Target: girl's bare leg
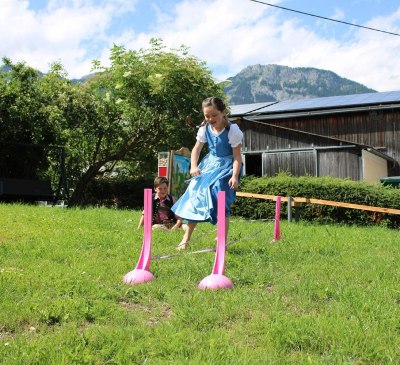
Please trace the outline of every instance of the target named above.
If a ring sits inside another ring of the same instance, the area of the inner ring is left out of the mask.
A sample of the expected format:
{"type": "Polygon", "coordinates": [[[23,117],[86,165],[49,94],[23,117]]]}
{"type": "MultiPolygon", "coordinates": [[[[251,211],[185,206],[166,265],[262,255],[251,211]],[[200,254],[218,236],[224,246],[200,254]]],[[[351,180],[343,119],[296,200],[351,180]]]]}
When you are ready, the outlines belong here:
{"type": "Polygon", "coordinates": [[[187,228],[185,232],[181,242],[176,248],[178,250],[182,250],[186,249],[189,245],[190,240],[193,232],[197,224],[196,222],[188,222],[187,224],[187,228]]]}
{"type": "Polygon", "coordinates": [[[225,226],[225,240],[226,244],[228,242],[228,238],[229,224],[229,217],[226,217],[225,226]]]}

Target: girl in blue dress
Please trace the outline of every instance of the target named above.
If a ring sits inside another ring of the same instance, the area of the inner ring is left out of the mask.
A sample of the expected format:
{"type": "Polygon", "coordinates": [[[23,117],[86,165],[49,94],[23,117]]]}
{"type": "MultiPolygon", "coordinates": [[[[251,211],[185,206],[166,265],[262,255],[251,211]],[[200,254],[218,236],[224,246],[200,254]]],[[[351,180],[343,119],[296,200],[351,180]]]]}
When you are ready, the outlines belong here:
{"type": "Polygon", "coordinates": [[[217,196],[219,191],[226,191],[226,235],[229,225],[230,207],[235,199],[242,167],[241,146],[243,135],[237,124],[232,124],[227,120],[225,103],[218,97],[209,97],[203,101],[202,108],[205,119],[198,131],[195,145],[191,153],[191,164],[190,173],[192,177],[188,187],[184,193],[171,209],[175,214],[188,222],[182,241],[177,247],[178,251],[185,249],[189,246],[191,236],[198,222],[206,222],[217,223],[217,196]],[[200,153],[205,143],[208,143],[209,152],[198,165],[200,153]]]}

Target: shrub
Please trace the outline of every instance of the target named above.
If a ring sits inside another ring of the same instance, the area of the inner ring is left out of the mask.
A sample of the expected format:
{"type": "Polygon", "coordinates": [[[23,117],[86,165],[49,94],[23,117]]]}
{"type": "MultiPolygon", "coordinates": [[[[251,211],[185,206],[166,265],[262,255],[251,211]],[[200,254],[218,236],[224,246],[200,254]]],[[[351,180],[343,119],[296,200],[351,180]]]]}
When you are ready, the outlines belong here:
{"type": "MultiPolygon", "coordinates": [[[[254,193],[287,197],[287,196],[309,198],[326,200],[379,207],[400,209],[400,189],[380,185],[328,177],[312,177],[308,176],[298,177],[292,177],[284,172],[272,178],[266,177],[257,178],[250,176],[242,178],[240,191],[254,193]]],[[[301,219],[323,223],[339,223],[363,225],[378,224],[394,227],[400,227],[400,215],[381,213],[331,206],[312,204],[305,204],[301,209],[301,219]]],[[[232,214],[252,219],[273,218],[275,211],[275,201],[241,197],[238,197],[232,207],[232,214]]],[[[282,218],[287,217],[287,204],[283,203],[281,213],[282,218]]]]}

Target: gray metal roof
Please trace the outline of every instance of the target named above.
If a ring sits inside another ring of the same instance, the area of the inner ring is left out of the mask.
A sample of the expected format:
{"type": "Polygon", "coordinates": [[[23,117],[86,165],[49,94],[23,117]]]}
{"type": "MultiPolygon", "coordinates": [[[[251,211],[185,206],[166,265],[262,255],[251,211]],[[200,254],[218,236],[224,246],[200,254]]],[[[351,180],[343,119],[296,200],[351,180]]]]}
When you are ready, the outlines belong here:
{"type": "Polygon", "coordinates": [[[231,111],[230,116],[234,113],[236,114],[234,115],[240,115],[249,114],[260,109],[270,105],[278,103],[277,101],[273,101],[271,102],[263,102],[250,104],[246,104],[234,105],[230,106],[231,111]]]}
{"type": "Polygon", "coordinates": [[[393,91],[389,92],[381,92],[360,94],[337,96],[316,98],[310,99],[291,100],[276,102],[271,102],[251,104],[241,105],[233,105],[230,107],[231,111],[230,116],[235,117],[235,116],[268,114],[273,113],[290,113],[307,110],[342,109],[343,108],[363,107],[375,105],[399,104],[400,108],[400,91],[393,91]]]}

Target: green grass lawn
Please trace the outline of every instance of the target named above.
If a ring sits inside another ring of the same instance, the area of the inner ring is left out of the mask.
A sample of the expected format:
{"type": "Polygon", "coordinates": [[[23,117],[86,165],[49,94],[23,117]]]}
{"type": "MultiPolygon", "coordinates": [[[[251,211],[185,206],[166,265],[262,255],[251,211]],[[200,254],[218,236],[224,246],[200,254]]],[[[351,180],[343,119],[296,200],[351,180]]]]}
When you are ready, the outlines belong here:
{"type": "MultiPolygon", "coordinates": [[[[198,282],[211,273],[215,253],[187,254],[169,259],[152,261],[150,269],[156,280],[146,284],[131,286],[122,281],[123,276],[135,267],[140,253],[143,231],[136,229],[140,214],[136,211],[120,211],[105,209],[73,209],[16,205],[0,205],[0,363],[11,364],[333,364],[400,364],[400,232],[379,227],[320,226],[303,223],[281,222],[282,240],[272,244],[273,222],[245,222],[233,217],[229,240],[240,240],[227,248],[226,275],[234,282],[234,290],[202,291],[197,288],[198,282]]],[[[153,255],[174,254],[183,232],[153,232],[153,255]]],[[[209,224],[200,224],[195,232],[189,252],[215,246],[215,227],[209,224]]]]}

